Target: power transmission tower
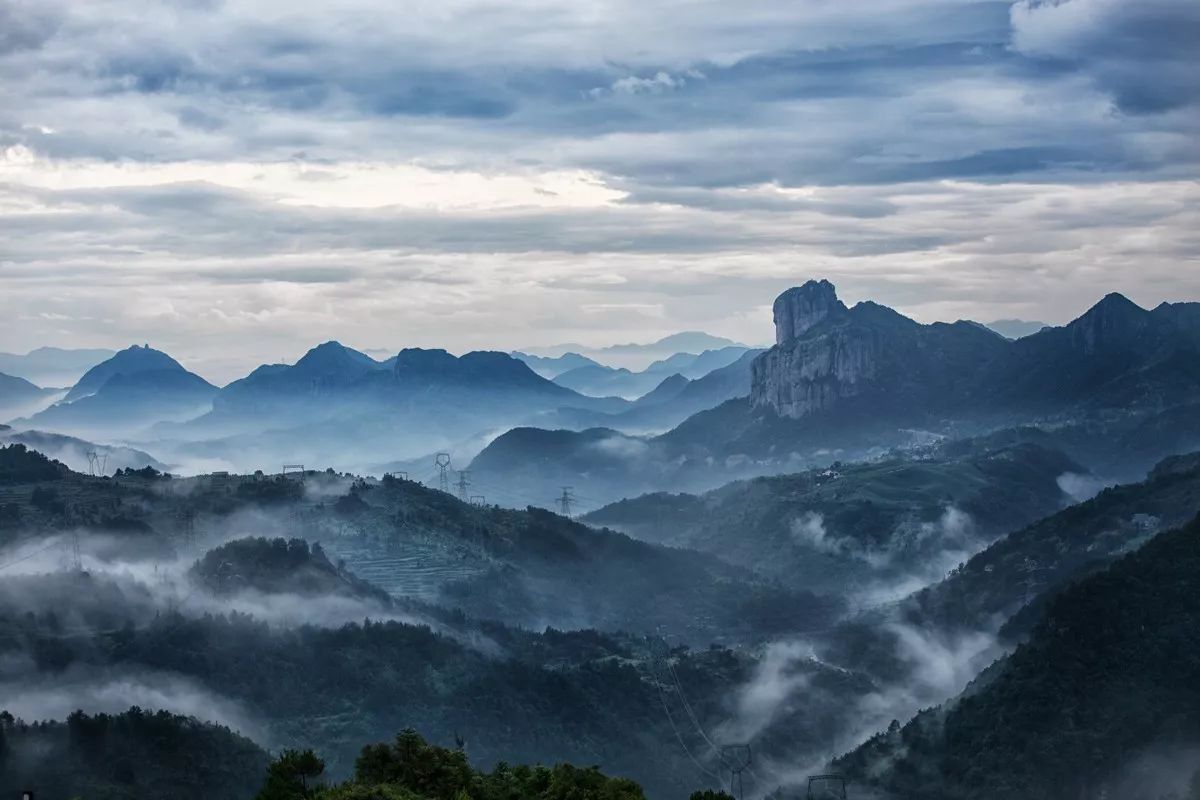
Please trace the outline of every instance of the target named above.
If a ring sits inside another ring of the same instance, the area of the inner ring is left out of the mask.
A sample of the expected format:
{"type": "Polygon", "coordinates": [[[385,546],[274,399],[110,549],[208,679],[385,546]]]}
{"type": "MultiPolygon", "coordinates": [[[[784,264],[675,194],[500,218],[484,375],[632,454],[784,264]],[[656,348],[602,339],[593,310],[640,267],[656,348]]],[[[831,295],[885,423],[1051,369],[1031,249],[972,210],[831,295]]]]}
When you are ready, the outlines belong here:
{"type": "Polygon", "coordinates": [[[89,475],[95,477],[97,473],[98,459],[98,453],[94,450],[90,450],[85,453],[89,463],[89,475]]]}
{"type": "Polygon", "coordinates": [[[741,800],[744,794],[742,774],[750,765],[752,758],[750,744],[728,744],[721,747],[720,755],[722,763],[730,772],[730,794],[741,800]]]}
{"type": "Polygon", "coordinates": [[[439,483],[439,487],[442,492],[449,493],[449,486],[448,471],[451,461],[450,453],[437,453],[435,459],[435,464],[438,469],[439,483]]]}
{"type": "Polygon", "coordinates": [[[572,493],[573,486],[563,486],[562,493],[557,500],[561,515],[570,519],[571,515],[572,505],[575,499],[572,493]]]}
{"type": "Polygon", "coordinates": [[[486,505],[486,497],[482,495],[471,495],[470,498],[470,504],[477,506],[482,507],[486,505]]]}
{"type": "Polygon", "coordinates": [[[468,492],[470,483],[468,470],[459,470],[459,478],[456,484],[459,499],[464,502],[468,502],[469,496],[468,492]]]}

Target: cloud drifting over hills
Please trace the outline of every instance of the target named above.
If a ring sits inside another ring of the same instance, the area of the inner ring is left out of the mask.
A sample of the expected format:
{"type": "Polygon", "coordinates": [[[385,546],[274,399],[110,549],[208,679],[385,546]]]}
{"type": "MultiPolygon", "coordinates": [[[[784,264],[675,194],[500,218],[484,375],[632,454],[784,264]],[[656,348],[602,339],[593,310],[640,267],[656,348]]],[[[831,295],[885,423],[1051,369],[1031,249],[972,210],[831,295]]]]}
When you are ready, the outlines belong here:
{"type": "Polygon", "coordinates": [[[1085,307],[1081,281],[1102,292],[1141,285],[1146,303],[1200,295],[1196,175],[1200,118],[1195,41],[1200,21],[1192,2],[877,0],[856,4],[613,0],[588,4],[459,0],[400,8],[375,0],[323,5],[178,0],[152,8],[125,0],[79,3],[0,0],[0,264],[6,285],[0,312],[23,321],[8,349],[42,343],[119,345],[154,331],[196,367],[234,351],[251,361],[293,355],[300,330],[373,348],[438,343],[463,348],[571,340],[599,343],[701,326],[749,342],[768,338],[763,307],[777,290],[816,274],[835,277],[850,297],[870,295],[921,318],[1025,316],[1058,321],[1085,307]]]}

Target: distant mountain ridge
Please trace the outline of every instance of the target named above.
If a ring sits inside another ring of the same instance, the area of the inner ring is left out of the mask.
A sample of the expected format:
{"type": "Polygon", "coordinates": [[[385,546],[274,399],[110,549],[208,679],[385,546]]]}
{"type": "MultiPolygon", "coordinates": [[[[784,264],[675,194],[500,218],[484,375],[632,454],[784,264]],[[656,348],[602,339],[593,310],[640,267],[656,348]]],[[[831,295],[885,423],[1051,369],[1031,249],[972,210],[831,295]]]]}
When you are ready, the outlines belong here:
{"type": "Polygon", "coordinates": [[[775,303],[776,344],[755,362],[751,406],[770,409],[785,418],[802,419],[816,414],[861,415],[919,424],[938,415],[967,416],[981,412],[1039,414],[1086,408],[1122,408],[1153,403],[1178,402],[1200,392],[1200,304],[1166,304],[1148,312],[1117,293],[1108,295],[1078,319],[1061,328],[1050,328],[1014,341],[967,322],[921,325],[887,308],[866,301],[847,309],[829,281],[811,281],[781,294],[775,303]]]}
{"type": "Polygon", "coordinates": [[[70,390],[63,400],[70,402],[97,392],[113,377],[119,375],[135,375],[141,373],[155,371],[185,371],[181,364],[165,353],[151,348],[147,345],[134,345],[115,354],[110,358],[89,369],[70,390]]]}
{"type": "Polygon", "coordinates": [[[31,408],[35,408],[44,403],[54,394],[53,390],[44,389],[23,378],[0,373],[0,422],[23,413],[28,413],[31,408]]]}
{"type": "Polygon", "coordinates": [[[623,399],[586,397],[547,380],[519,360],[503,352],[477,351],[456,356],[439,349],[409,348],[382,362],[333,341],[314,347],[293,365],[266,365],[221,389],[213,398],[211,411],[181,424],[159,426],[156,435],[181,442],[179,459],[224,459],[236,468],[254,469],[264,462],[324,463],[357,469],[448,449],[471,438],[513,426],[564,407],[613,412],[629,406],[623,399]]]}
{"type": "Polygon", "coordinates": [[[555,377],[553,382],[591,396],[600,397],[613,395],[631,399],[639,398],[656,388],[665,378],[678,374],[689,379],[696,379],[734,363],[749,350],[740,346],[728,346],[719,349],[707,350],[699,354],[677,353],[667,358],[656,361],[641,371],[610,367],[594,363],[568,370],[555,377]]]}
{"type": "Polygon", "coordinates": [[[558,356],[545,356],[533,355],[514,350],[510,355],[522,361],[541,376],[552,380],[565,372],[582,367],[593,366],[600,366],[598,362],[574,352],[568,352],[558,356]]]}
{"type": "MultiPolygon", "coordinates": [[[[1177,303],[1144,310],[1118,294],[1106,297],[1076,321],[1012,341],[974,322],[922,324],[871,301],[846,307],[829,281],[811,281],[782,293],[775,303],[776,344],[753,359],[748,395],[701,409],[664,433],[637,439],[621,433],[613,420],[584,419],[593,426],[608,428],[601,448],[588,432],[556,431],[554,452],[540,457],[528,449],[528,436],[496,438],[481,455],[495,477],[515,490],[542,492],[554,482],[572,484],[603,502],[652,491],[704,491],[740,478],[797,471],[834,462],[876,457],[892,449],[921,447],[942,437],[960,438],[1023,425],[1042,426],[1069,434],[1071,452],[1133,481],[1162,457],[1186,450],[1200,439],[1194,420],[1200,409],[1200,303],[1177,303]],[[1122,465],[1121,452],[1136,453],[1122,465]]],[[[559,416],[550,425],[580,430],[559,416]]]]}
{"type": "Polygon", "coordinates": [[[982,324],[986,327],[1009,339],[1018,339],[1036,333],[1044,328],[1053,327],[1045,322],[1016,319],[1002,319],[982,324]]]}
{"type": "Polygon", "coordinates": [[[207,410],[218,389],[201,377],[190,372],[167,354],[149,347],[135,345],[88,370],[62,401],[18,422],[24,427],[87,437],[99,435],[121,437],[145,431],[157,422],[168,420],[183,421],[207,410]]]}
{"type": "Polygon", "coordinates": [[[726,338],[697,331],[685,331],[666,336],[656,341],[642,344],[633,343],[619,344],[601,347],[589,347],[576,343],[539,347],[523,348],[523,353],[534,356],[554,358],[571,353],[610,367],[621,367],[636,371],[643,370],[655,361],[668,358],[678,353],[701,353],[707,350],[717,350],[727,347],[748,347],[743,344],[726,338]]]}
{"type": "Polygon", "coordinates": [[[68,349],[53,347],[39,347],[25,354],[0,353],[0,373],[23,378],[40,386],[49,387],[64,387],[72,385],[90,368],[114,356],[116,351],[108,349],[68,349]]]}

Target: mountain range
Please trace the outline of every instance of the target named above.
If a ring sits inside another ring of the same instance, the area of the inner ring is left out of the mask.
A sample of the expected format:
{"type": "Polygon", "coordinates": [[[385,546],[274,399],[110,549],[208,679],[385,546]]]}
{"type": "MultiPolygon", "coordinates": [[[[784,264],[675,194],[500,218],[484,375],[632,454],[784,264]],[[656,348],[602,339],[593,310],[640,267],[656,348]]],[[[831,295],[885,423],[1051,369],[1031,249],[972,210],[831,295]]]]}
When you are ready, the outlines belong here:
{"type": "Polygon", "coordinates": [[[189,371],[168,355],[149,347],[136,345],[119,352],[86,372],[61,401],[25,419],[17,420],[16,425],[87,437],[125,438],[146,432],[154,423],[166,420],[184,421],[206,411],[217,391],[216,387],[189,371]]]}
{"type": "Polygon", "coordinates": [[[735,362],[748,352],[748,348],[737,346],[729,346],[714,350],[707,350],[699,354],[677,353],[670,357],[653,362],[643,370],[636,372],[623,368],[614,368],[595,363],[578,366],[560,373],[553,378],[554,382],[586,395],[602,397],[615,396],[634,399],[644,396],[667,378],[676,375],[689,379],[697,379],[735,362]]]}
{"type": "Polygon", "coordinates": [[[544,493],[556,484],[571,484],[603,502],[651,490],[706,490],[740,477],[785,472],[923,446],[942,437],[961,437],[1019,425],[1036,425],[1068,439],[1076,431],[1073,455],[1086,455],[1089,463],[1123,469],[1119,477],[1132,479],[1165,455],[1186,451],[1200,436],[1195,420],[1200,387],[1200,303],[1163,304],[1150,311],[1119,295],[1111,293],[1070,324],[1011,341],[975,322],[921,324],[874,302],[845,307],[828,281],[812,281],[782,293],[773,305],[777,344],[753,358],[749,394],[696,413],[665,434],[632,438],[612,424],[608,433],[562,430],[541,438],[553,448],[542,454],[529,449],[536,436],[522,432],[496,438],[475,461],[514,492],[544,493]],[[1131,459],[1129,447],[1142,451],[1131,459]]]}
{"type": "MultiPolygon", "coordinates": [[[[835,746],[853,754],[836,764],[856,781],[907,796],[1003,798],[1017,775],[1022,796],[1053,798],[1119,784],[1125,757],[1151,747],[1185,746],[1195,729],[1190,698],[1196,529],[1162,534],[1200,510],[1200,459],[1188,455],[1165,460],[1141,483],[1106,489],[1077,505],[1093,476],[1058,447],[1054,432],[1019,427],[972,439],[944,440],[881,460],[739,483],[702,497],[669,498],[666,531],[645,499],[606,510],[636,512],[645,523],[628,530],[675,546],[640,541],[535,508],[516,511],[459,499],[399,477],[369,480],[312,469],[299,476],[214,475],[172,479],[148,470],[102,479],[72,473],[23,448],[0,448],[5,474],[0,544],[37,557],[38,535],[80,529],[87,571],[8,575],[0,588],[0,653],[20,680],[50,676],[56,692],[96,675],[130,686],[167,675],[214,713],[251,708],[270,746],[316,746],[329,755],[331,773],[345,774],[359,744],[411,724],[444,742],[462,734],[480,764],[502,759],[598,761],[617,774],[636,777],[662,797],[683,797],[721,764],[701,734],[751,741],[761,771],[818,763],[835,746]],[[966,561],[900,601],[857,596],[873,577],[891,580],[958,548],[966,561]],[[196,554],[177,594],[158,570],[176,551],[196,554]],[[1014,772],[1026,738],[1055,756],[1014,772]],[[1103,732],[1102,759],[1090,760],[1090,730],[1103,732]],[[860,573],[849,583],[838,573],[850,558],[860,573]],[[864,737],[888,729],[860,750],[864,737]]],[[[42,683],[13,695],[25,704],[42,683]]]]}
{"type": "Polygon", "coordinates": [[[185,441],[178,451],[184,457],[216,458],[249,468],[260,463],[292,462],[358,465],[386,462],[401,457],[451,449],[481,432],[505,428],[566,406],[600,411],[625,407],[625,401],[614,398],[589,398],[542,378],[518,360],[499,352],[471,352],[458,357],[441,350],[406,349],[383,363],[332,341],[311,350],[294,365],[267,365],[214,393],[211,411],[180,425],[160,425],[155,432],[159,438],[185,441]]]}
{"type": "MultiPolygon", "coordinates": [[[[146,346],[129,347],[88,370],[57,404],[13,421],[18,427],[97,439],[134,441],[187,470],[222,464],[247,468],[285,462],[320,462],[360,468],[441,450],[476,451],[484,445],[471,443],[517,425],[553,422],[578,427],[607,423],[638,431],[668,429],[691,414],[749,390],[749,360],[740,348],[674,356],[638,378],[649,388],[643,401],[584,394],[544,378],[518,359],[499,352],[472,352],[458,357],[441,350],[408,349],[381,361],[332,341],[311,349],[297,363],[264,365],[224,387],[214,387],[162,352],[146,346]],[[676,376],[675,367],[696,378],[676,376]]],[[[55,398],[14,378],[12,396],[43,398],[42,407],[55,398]]]]}
{"type": "Polygon", "coordinates": [[[983,415],[1059,415],[1079,410],[1149,408],[1195,396],[1200,386],[1200,304],[1164,304],[1149,312],[1118,294],[1110,294],[1077,319],[1062,328],[1047,328],[1013,342],[970,322],[922,325],[872,302],[846,308],[828,281],[811,282],[782,294],[775,302],[776,344],[755,363],[750,405],[797,421],[822,415],[832,419],[870,418],[892,420],[900,424],[931,424],[947,418],[966,419],[983,415]]]}
{"type": "MultiPolygon", "coordinates": [[[[221,465],[246,469],[281,463],[320,463],[359,469],[453,452],[458,465],[474,460],[491,482],[512,495],[541,497],[567,483],[602,503],[650,490],[705,491],[732,480],[879,455],[891,449],[920,447],[942,436],[959,437],[1022,424],[1088,431],[1069,454],[1077,460],[1102,425],[1101,437],[1147,450],[1135,465],[1145,469],[1171,451],[1170,434],[1191,430],[1188,407],[1200,394],[1200,304],[1178,303],[1145,310],[1117,294],[1107,296],[1076,321],[1011,340],[973,322],[920,324],[876,303],[843,304],[829,281],[811,281],[782,293],[773,306],[777,342],[762,353],[702,334],[682,334],[648,345],[610,347],[611,353],[674,351],[635,370],[601,364],[583,353],[552,357],[477,351],[456,357],[442,350],[407,349],[382,361],[332,341],[314,348],[294,364],[265,365],[222,388],[214,387],[162,352],[143,346],[126,349],[88,370],[58,404],[15,420],[15,425],[99,441],[121,439],[187,472],[221,465]],[[539,453],[522,427],[552,431],[553,451],[539,453]],[[715,345],[692,355],[682,347],[715,345]]],[[[1091,452],[1084,467],[1095,467],[1107,454],[1091,452]]]]}
{"type": "Polygon", "coordinates": [[[717,350],[732,346],[747,347],[732,340],[698,331],[685,331],[666,336],[653,342],[642,344],[631,343],[597,347],[589,347],[575,343],[538,347],[522,348],[523,354],[553,359],[571,356],[586,358],[606,365],[640,371],[656,361],[669,358],[678,353],[701,353],[708,350],[717,350]]]}

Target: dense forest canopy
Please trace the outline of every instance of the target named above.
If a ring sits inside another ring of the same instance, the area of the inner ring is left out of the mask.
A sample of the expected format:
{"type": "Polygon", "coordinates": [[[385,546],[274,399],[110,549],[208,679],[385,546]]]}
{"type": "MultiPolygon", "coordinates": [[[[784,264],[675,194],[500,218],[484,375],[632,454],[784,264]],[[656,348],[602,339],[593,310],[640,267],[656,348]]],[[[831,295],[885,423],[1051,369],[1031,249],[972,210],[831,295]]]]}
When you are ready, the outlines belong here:
{"type": "Polygon", "coordinates": [[[151,712],[133,708],[121,713],[89,715],[78,711],[59,722],[25,722],[0,709],[0,786],[8,793],[35,788],[37,798],[85,797],[89,800],[210,800],[215,797],[243,800],[251,799],[269,760],[266,752],[253,742],[222,727],[162,711],[151,712]]]}
{"type": "MultiPolygon", "coordinates": [[[[895,792],[899,797],[986,800],[1020,797],[1032,800],[1101,796],[1118,784],[1139,755],[1200,743],[1200,597],[1194,581],[1200,573],[1200,522],[1200,517],[1184,527],[1161,535],[1104,570],[1052,595],[1026,643],[988,671],[961,697],[940,708],[924,712],[902,727],[897,725],[839,762],[851,774],[895,792]]],[[[1177,764],[1200,772],[1200,759],[1194,754],[1177,764]]]]}

